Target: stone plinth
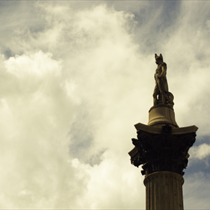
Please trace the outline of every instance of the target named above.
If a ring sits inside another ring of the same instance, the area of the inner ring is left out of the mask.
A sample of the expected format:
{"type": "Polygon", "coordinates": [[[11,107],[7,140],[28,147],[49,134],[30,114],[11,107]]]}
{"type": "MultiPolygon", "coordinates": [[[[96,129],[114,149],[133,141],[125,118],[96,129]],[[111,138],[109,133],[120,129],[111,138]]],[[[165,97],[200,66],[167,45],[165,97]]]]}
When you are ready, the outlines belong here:
{"type": "Polygon", "coordinates": [[[149,175],[144,179],[144,183],[146,187],[146,210],[183,210],[183,199],[182,186],[184,182],[184,180],[182,176],[176,173],[167,171],[162,171],[160,172],[156,172],[149,175]]]}
{"type": "Polygon", "coordinates": [[[167,124],[173,127],[178,127],[178,126],[175,120],[175,116],[173,108],[171,106],[163,105],[160,104],[160,105],[153,106],[149,111],[149,121],[148,125],[153,126],[161,126],[165,124],[167,124]]]}

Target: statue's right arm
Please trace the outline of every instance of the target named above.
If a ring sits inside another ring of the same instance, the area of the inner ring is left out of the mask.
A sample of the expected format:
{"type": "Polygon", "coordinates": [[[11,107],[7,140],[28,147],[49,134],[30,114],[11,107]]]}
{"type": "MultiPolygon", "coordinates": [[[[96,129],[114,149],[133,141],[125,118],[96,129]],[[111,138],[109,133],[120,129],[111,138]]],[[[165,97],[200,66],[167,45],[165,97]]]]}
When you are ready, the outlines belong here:
{"type": "Polygon", "coordinates": [[[161,71],[162,69],[160,76],[159,74],[159,78],[164,77],[166,77],[166,70],[167,68],[165,63],[163,66],[162,64],[161,71]]]}

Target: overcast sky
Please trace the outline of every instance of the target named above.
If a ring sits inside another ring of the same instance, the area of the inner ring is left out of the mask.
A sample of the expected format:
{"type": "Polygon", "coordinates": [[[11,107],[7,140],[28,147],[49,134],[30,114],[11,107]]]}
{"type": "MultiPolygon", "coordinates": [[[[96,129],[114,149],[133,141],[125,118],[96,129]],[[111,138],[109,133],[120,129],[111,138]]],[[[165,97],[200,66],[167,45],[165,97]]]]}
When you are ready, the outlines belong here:
{"type": "Polygon", "coordinates": [[[133,147],[131,139],[137,137],[134,125],[139,122],[148,124],[148,112],[153,102],[152,95],[155,83],[153,75],[156,68],[154,53],[162,53],[168,68],[167,75],[170,91],[174,94],[176,121],[180,127],[195,125],[199,128],[195,145],[190,150],[189,164],[184,176],[184,209],[209,209],[210,203],[209,195],[210,189],[210,54],[210,1],[120,1],[43,1],[0,1],[0,133],[0,209],[7,209],[68,209],[145,209],[145,189],[140,169],[131,165],[128,153],[133,147]]]}

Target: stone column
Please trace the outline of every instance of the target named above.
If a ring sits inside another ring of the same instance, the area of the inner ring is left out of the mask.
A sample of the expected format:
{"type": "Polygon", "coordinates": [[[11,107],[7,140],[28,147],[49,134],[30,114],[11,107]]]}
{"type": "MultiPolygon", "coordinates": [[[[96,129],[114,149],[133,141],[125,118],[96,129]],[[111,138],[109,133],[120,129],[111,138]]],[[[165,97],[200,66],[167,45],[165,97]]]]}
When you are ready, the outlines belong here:
{"type": "Polygon", "coordinates": [[[146,210],[183,210],[183,201],[182,186],[184,182],[184,180],[182,176],[176,173],[167,171],[162,171],[160,172],[156,172],[149,175],[144,179],[144,183],[146,187],[146,210]]]}
{"type": "Polygon", "coordinates": [[[157,68],[155,72],[155,86],[153,94],[154,104],[149,111],[149,121],[147,126],[141,123],[136,124],[135,127],[137,131],[137,139],[132,138],[132,142],[135,147],[129,152],[131,159],[131,164],[137,167],[142,166],[141,174],[146,176],[145,177],[144,183],[146,187],[146,210],[183,210],[183,203],[182,186],[184,182],[183,175],[188,163],[189,156],[188,152],[190,148],[195,143],[196,132],[198,128],[195,126],[184,127],[180,128],[176,122],[175,115],[173,107],[174,103],[174,98],[173,94],[169,92],[166,75],[167,65],[163,61],[162,53],[159,56],[155,53],[155,61],[157,65],[157,68]]]}
{"type": "Polygon", "coordinates": [[[132,164],[137,167],[142,165],[141,173],[146,176],[145,177],[144,183],[146,187],[146,210],[183,210],[183,203],[182,186],[184,182],[183,176],[184,174],[183,170],[187,167],[189,154],[188,153],[189,148],[194,144],[197,128],[196,126],[192,126],[180,128],[167,124],[162,126],[157,120],[156,123],[159,123],[158,126],[150,126],[139,123],[135,125],[137,132],[137,139],[132,139],[133,144],[135,145],[134,149],[129,152],[132,164]]]}

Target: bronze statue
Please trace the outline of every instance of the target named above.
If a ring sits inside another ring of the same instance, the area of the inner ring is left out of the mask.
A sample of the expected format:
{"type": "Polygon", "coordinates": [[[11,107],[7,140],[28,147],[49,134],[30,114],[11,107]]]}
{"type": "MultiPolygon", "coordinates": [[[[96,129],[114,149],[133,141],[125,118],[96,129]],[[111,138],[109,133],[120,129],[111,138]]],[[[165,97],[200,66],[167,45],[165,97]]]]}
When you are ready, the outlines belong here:
{"type": "Polygon", "coordinates": [[[160,104],[168,104],[169,106],[173,106],[173,94],[168,91],[168,85],[166,75],[167,67],[166,63],[163,62],[163,58],[161,53],[159,56],[156,54],[155,53],[155,58],[157,66],[157,68],[154,76],[155,78],[155,86],[153,94],[154,102],[154,106],[160,104]]]}

